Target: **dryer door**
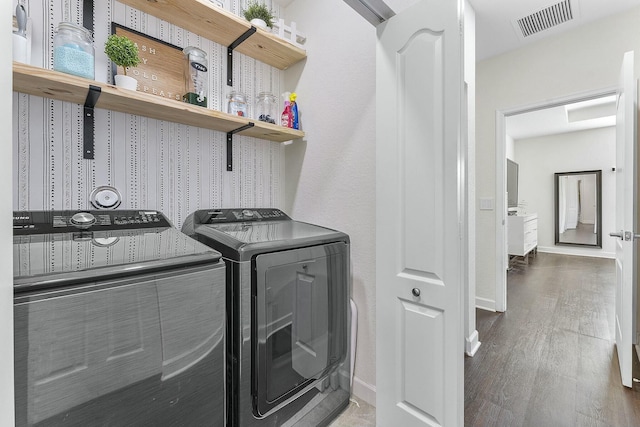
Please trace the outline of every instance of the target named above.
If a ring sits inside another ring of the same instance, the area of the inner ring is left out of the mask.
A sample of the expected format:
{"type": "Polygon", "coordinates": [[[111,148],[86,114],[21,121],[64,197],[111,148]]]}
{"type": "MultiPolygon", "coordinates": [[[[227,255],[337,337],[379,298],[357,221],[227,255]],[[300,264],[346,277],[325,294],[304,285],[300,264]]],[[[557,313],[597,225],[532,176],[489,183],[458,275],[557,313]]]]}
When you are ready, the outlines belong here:
{"type": "Polygon", "coordinates": [[[349,294],[348,279],[348,245],[343,242],[260,255],[256,257],[256,277],[253,337],[256,357],[253,363],[255,407],[256,415],[265,416],[279,405],[301,393],[339,364],[346,355],[347,322],[349,294]]]}

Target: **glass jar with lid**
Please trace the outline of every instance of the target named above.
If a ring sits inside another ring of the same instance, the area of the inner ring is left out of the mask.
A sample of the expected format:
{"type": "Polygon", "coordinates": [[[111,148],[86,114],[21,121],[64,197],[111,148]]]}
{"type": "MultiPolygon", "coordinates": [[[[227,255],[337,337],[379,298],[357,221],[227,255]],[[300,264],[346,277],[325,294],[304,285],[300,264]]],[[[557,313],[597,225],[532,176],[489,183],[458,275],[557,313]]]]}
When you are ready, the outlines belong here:
{"type": "Polygon", "coordinates": [[[208,83],[208,64],[206,54],[202,49],[192,46],[182,49],[185,56],[185,88],[183,97],[183,101],[193,104],[206,107],[207,105],[208,83]]]}
{"type": "Polygon", "coordinates": [[[277,99],[272,93],[268,92],[260,92],[257,96],[256,101],[256,105],[255,118],[261,121],[274,124],[276,123],[276,118],[278,114],[278,110],[277,99]]]}
{"type": "Polygon", "coordinates": [[[53,56],[53,68],[54,70],[90,79],[95,79],[95,52],[92,35],[87,29],[79,25],[68,22],[60,22],[53,40],[54,49],[53,56]]]}
{"type": "Polygon", "coordinates": [[[231,91],[227,96],[227,112],[230,114],[239,116],[248,117],[248,111],[247,98],[245,94],[235,91],[231,91]]]}

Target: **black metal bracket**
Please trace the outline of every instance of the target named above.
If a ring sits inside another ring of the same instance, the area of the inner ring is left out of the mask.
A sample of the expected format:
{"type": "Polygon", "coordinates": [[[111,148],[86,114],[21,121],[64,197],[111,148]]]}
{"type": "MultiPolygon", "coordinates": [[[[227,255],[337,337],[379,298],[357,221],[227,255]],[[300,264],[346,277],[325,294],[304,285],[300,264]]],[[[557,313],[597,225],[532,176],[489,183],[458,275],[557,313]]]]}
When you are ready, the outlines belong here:
{"type": "Polygon", "coordinates": [[[94,0],[83,0],[83,26],[90,31],[93,36],[94,28],[94,0]]]}
{"type": "Polygon", "coordinates": [[[94,117],[94,108],[101,93],[101,88],[90,84],[84,106],[84,120],[83,143],[83,159],[94,159],[95,128],[94,117]]]}
{"type": "Polygon", "coordinates": [[[227,85],[232,87],[233,83],[233,50],[242,43],[249,37],[256,32],[256,27],[253,26],[249,29],[228,46],[227,51],[227,85]]]}
{"type": "MultiPolygon", "coordinates": [[[[94,109],[101,92],[101,88],[90,84],[84,106],[83,147],[83,159],[94,159],[95,137],[94,109]]],[[[94,0],[83,0],[83,26],[93,34],[94,28],[94,0]]]]}
{"type": "Polygon", "coordinates": [[[227,171],[233,171],[233,136],[234,134],[245,130],[250,128],[254,126],[254,122],[249,122],[248,124],[227,133],[227,151],[226,149],[227,157],[227,171]]]}

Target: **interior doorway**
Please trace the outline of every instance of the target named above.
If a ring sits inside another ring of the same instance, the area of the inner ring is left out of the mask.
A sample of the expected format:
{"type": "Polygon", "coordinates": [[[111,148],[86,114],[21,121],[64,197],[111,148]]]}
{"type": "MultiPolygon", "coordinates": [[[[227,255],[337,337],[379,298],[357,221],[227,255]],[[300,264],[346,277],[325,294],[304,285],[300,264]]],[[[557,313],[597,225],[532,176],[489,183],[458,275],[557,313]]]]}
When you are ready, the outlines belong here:
{"type": "MultiPolygon", "coordinates": [[[[509,134],[507,125],[510,119],[529,114],[536,114],[560,107],[565,109],[567,120],[571,120],[568,106],[583,103],[587,105],[592,101],[607,97],[615,96],[617,88],[608,88],[570,95],[530,105],[496,111],[496,204],[496,278],[496,311],[503,312],[507,310],[507,272],[509,260],[506,228],[508,208],[506,170],[507,172],[507,157],[509,134]]],[[[535,120],[538,127],[549,125],[549,119],[535,120]]],[[[590,109],[592,115],[598,115],[594,108],[590,109]]],[[[574,115],[574,121],[578,121],[579,116],[574,115]]]]}

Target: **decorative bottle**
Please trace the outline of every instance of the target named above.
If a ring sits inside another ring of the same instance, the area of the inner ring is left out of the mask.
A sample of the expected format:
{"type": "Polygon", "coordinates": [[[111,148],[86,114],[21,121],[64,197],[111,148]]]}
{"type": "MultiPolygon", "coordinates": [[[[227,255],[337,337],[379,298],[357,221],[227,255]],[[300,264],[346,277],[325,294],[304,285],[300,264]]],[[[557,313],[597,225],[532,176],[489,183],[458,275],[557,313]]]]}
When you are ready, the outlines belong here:
{"type": "Polygon", "coordinates": [[[208,70],[206,52],[196,47],[190,46],[183,49],[185,57],[185,63],[184,67],[185,73],[185,88],[183,97],[183,101],[192,104],[207,107],[207,95],[208,79],[207,74],[208,70]]]}

